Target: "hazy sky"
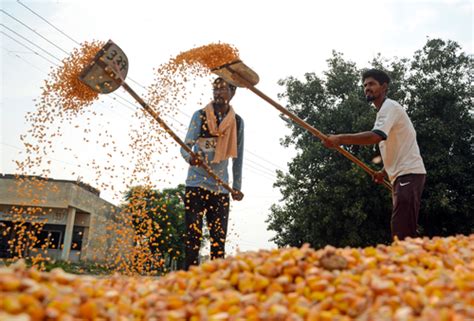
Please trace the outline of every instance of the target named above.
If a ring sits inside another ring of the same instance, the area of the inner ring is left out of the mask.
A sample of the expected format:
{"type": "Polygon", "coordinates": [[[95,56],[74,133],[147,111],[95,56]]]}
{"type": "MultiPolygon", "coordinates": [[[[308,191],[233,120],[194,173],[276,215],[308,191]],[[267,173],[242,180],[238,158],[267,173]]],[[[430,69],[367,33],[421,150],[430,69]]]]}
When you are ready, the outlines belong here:
{"type": "MultiPolygon", "coordinates": [[[[32,1],[24,0],[23,3],[77,42],[111,39],[125,51],[130,63],[128,77],[147,87],[153,80],[153,69],[182,51],[213,42],[221,41],[235,45],[239,49],[241,59],[260,75],[259,89],[276,100],[283,89],[276,82],[288,76],[302,77],[306,72],[315,72],[320,75],[327,68],[326,61],[334,50],[341,52],[360,67],[367,67],[370,60],[379,52],[385,57],[411,57],[414,51],[421,48],[429,37],[456,40],[468,54],[473,52],[473,2],[448,0],[430,1],[297,1],[252,1],[244,0],[233,2],[203,0],[178,1],[100,1],[80,0],[32,1]]],[[[13,161],[21,157],[18,153],[24,149],[19,138],[29,129],[24,119],[26,112],[35,110],[33,99],[40,95],[40,89],[55,57],[62,59],[78,45],[16,1],[2,1],[1,74],[0,146],[1,160],[0,173],[15,173],[16,169],[13,161]],[[22,46],[16,40],[26,45],[52,62],[50,62],[22,46]],[[39,45],[45,52],[32,45],[27,40],[39,45]],[[28,28],[40,34],[48,40],[43,39],[28,28]]],[[[232,203],[228,252],[275,247],[269,240],[273,235],[265,224],[271,204],[278,202],[281,196],[278,190],[273,188],[276,168],[284,170],[296,152],[281,147],[279,141],[288,131],[275,109],[246,89],[239,89],[232,105],[245,121],[245,151],[243,185],[244,201],[232,203]]],[[[97,146],[91,148],[81,143],[80,135],[72,129],[65,134],[66,138],[55,141],[52,153],[48,155],[52,178],[75,180],[79,175],[84,182],[94,185],[94,172],[83,167],[77,168],[78,162],[104,159],[104,150],[97,146]],[[72,149],[65,153],[64,147],[72,149]]],[[[113,139],[123,140],[131,121],[130,116],[134,107],[126,103],[119,104],[104,98],[97,108],[109,122],[94,124],[98,131],[108,128],[113,139]]],[[[165,181],[156,183],[158,188],[175,186],[185,180],[187,166],[179,156],[177,146],[166,141],[169,146],[165,159],[175,164],[165,181]]],[[[196,102],[183,106],[174,118],[166,119],[183,139],[191,114],[200,107],[196,102]]],[[[207,102],[211,97],[210,86],[197,86],[196,91],[207,102]]],[[[115,203],[114,192],[103,190],[101,196],[115,203]]],[[[144,96],[146,90],[129,81],[130,85],[144,96]]],[[[119,95],[133,101],[121,89],[119,95]]],[[[117,162],[128,162],[125,157],[117,162]]],[[[160,176],[159,172],[149,174],[160,176]]]]}

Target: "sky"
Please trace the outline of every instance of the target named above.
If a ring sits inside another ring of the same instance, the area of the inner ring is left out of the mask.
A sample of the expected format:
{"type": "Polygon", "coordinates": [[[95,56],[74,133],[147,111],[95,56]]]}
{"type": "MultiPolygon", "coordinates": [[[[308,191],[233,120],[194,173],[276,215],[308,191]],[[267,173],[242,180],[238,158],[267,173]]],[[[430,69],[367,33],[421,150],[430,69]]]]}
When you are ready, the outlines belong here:
{"type": "MultiPolygon", "coordinates": [[[[312,72],[322,76],[327,67],[326,61],[334,50],[341,52],[361,68],[369,66],[369,62],[379,53],[388,58],[413,56],[414,51],[422,48],[428,38],[441,38],[458,42],[466,53],[473,53],[473,2],[450,0],[347,1],[343,0],[327,1],[280,0],[268,1],[243,0],[235,2],[205,0],[173,1],[114,1],[70,0],[18,1],[1,0],[1,46],[0,173],[12,174],[18,171],[14,162],[22,157],[24,149],[19,137],[28,131],[30,125],[25,120],[26,113],[36,110],[34,100],[39,97],[42,85],[56,58],[62,59],[77,46],[76,42],[111,39],[123,49],[129,61],[128,83],[141,95],[147,94],[145,88],[154,81],[153,69],[179,53],[198,46],[219,42],[232,44],[239,49],[241,59],[260,75],[260,81],[257,88],[283,105],[285,101],[277,99],[284,88],[278,85],[278,80],[291,76],[302,78],[305,73],[312,72]],[[34,47],[28,40],[42,48],[34,47]]],[[[298,151],[281,146],[280,140],[289,133],[277,110],[247,89],[238,89],[232,104],[245,123],[245,144],[243,186],[244,199],[240,202],[232,202],[227,247],[228,252],[276,248],[270,240],[275,232],[266,230],[270,205],[280,203],[281,193],[273,185],[276,178],[275,170],[287,171],[287,165],[298,151]]],[[[85,145],[80,132],[66,127],[63,138],[56,139],[48,155],[51,177],[58,179],[80,180],[94,186],[97,174],[92,169],[77,164],[95,160],[99,163],[106,159],[104,147],[85,145]]],[[[119,141],[120,147],[130,155],[137,151],[127,150],[126,138],[127,128],[139,129],[130,116],[137,107],[130,103],[133,99],[119,88],[119,95],[128,100],[103,98],[96,108],[103,114],[92,121],[90,137],[96,138],[107,129],[107,138],[119,141]]],[[[173,187],[185,181],[187,165],[179,156],[179,148],[170,141],[163,141],[157,162],[172,164],[165,172],[159,166],[150,175],[158,178],[156,188],[173,187]]],[[[191,100],[175,114],[164,118],[180,137],[184,138],[190,115],[212,96],[208,83],[195,87],[196,95],[203,98],[191,100]]],[[[104,189],[101,196],[118,205],[117,190],[104,189]]],[[[120,191],[120,172],[116,171],[116,176],[110,175],[109,180],[120,191]]],[[[129,163],[128,156],[115,157],[117,163],[129,163]]]]}

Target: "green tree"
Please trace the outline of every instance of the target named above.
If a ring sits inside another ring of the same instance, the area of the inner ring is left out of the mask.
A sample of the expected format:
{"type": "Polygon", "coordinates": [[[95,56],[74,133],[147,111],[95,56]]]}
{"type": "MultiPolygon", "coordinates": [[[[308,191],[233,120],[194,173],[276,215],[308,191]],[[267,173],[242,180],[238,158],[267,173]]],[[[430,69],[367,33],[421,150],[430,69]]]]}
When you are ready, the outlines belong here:
{"type": "Polygon", "coordinates": [[[410,67],[410,75],[407,80],[407,110],[417,130],[417,136],[428,173],[420,217],[420,222],[426,235],[452,235],[457,233],[468,234],[474,233],[474,201],[473,130],[474,126],[473,111],[473,95],[474,61],[473,57],[464,53],[456,42],[431,38],[421,50],[416,51],[410,67]]]}
{"type": "MultiPolygon", "coordinates": [[[[391,196],[383,187],[373,184],[369,176],[351,162],[332,150],[328,150],[312,135],[296,125],[289,125],[293,132],[282,140],[284,146],[293,145],[299,154],[289,163],[289,173],[279,172],[275,186],[279,187],[283,197],[280,203],[273,205],[268,219],[269,229],[277,232],[274,241],[280,246],[298,246],[306,242],[317,248],[329,244],[337,246],[362,246],[390,241],[391,196]]],[[[376,111],[365,101],[360,80],[361,71],[353,62],[345,60],[342,54],[334,52],[328,63],[328,69],[321,78],[312,73],[307,73],[302,81],[292,77],[279,82],[286,91],[279,97],[287,100],[287,108],[312,125],[325,133],[356,132],[372,129],[376,111]]],[[[423,111],[423,102],[412,103],[423,96],[417,90],[416,80],[427,74],[419,67],[418,76],[416,66],[427,64],[429,53],[419,52],[411,64],[407,59],[384,59],[379,55],[370,64],[388,71],[392,78],[389,96],[408,106],[415,126],[419,133],[418,140],[430,174],[433,164],[426,156],[427,152],[436,154],[436,148],[449,149],[449,145],[425,142],[437,147],[425,148],[424,129],[419,126],[422,119],[425,124],[435,122],[429,112],[423,111]]],[[[458,100],[466,102],[460,109],[465,111],[453,117],[452,123],[463,123],[465,133],[451,136],[459,150],[463,150],[464,159],[459,159],[455,167],[465,175],[464,188],[470,183],[470,190],[456,191],[456,196],[465,194],[464,204],[456,207],[451,213],[461,213],[468,226],[464,231],[472,231],[472,219],[468,217],[472,210],[472,201],[466,195],[472,195],[472,174],[466,175],[472,160],[472,115],[468,110],[473,103],[466,104],[472,97],[465,95],[458,100]]],[[[345,146],[348,150],[368,165],[378,153],[376,146],[345,146]]],[[[459,68],[460,75],[468,69],[470,59],[452,59],[468,65],[459,68]]],[[[445,211],[437,211],[439,220],[449,220],[451,214],[445,211]]],[[[439,193],[445,186],[427,186],[428,196],[433,194],[433,188],[439,193]]],[[[459,225],[456,229],[454,224],[448,224],[449,234],[463,231],[459,225]]],[[[430,208],[431,199],[424,196],[423,212],[430,208]]],[[[432,231],[430,220],[423,220],[425,232],[432,231]]],[[[465,74],[457,80],[453,77],[452,82],[473,80],[465,74]]],[[[450,185],[450,195],[463,184],[450,185]]],[[[440,185],[444,182],[449,174],[439,175],[440,185]]],[[[457,50],[456,46],[438,48],[438,50],[457,50]]],[[[472,89],[466,84],[461,87],[466,89],[465,94],[472,89]]],[[[381,166],[372,164],[374,170],[381,166]]],[[[430,178],[427,185],[434,181],[430,178]]]]}
{"type": "Polygon", "coordinates": [[[138,242],[142,242],[148,246],[151,254],[154,256],[153,265],[157,262],[162,262],[157,268],[164,272],[168,271],[173,268],[182,268],[184,260],[184,236],[186,231],[184,215],[184,200],[185,185],[179,185],[175,188],[168,188],[161,191],[146,187],[140,186],[131,188],[125,195],[125,199],[126,203],[125,207],[131,216],[138,242]]]}

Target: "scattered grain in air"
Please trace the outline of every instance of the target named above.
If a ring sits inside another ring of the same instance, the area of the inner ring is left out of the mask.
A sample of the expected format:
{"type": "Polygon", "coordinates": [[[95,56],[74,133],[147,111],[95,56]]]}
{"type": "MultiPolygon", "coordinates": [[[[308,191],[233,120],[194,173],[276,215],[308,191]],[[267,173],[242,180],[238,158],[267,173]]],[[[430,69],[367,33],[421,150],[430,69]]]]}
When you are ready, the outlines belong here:
{"type": "MultiPolygon", "coordinates": [[[[90,41],[82,44],[48,74],[41,89],[41,95],[35,102],[35,110],[27,114],[26,120],[30,127],[21,139],[26,152],[23,159],[17,161],[17,196],[30,200],[23,205],[14,206],[6,210],[16,224],[7,227],[3,222],[1,228],[12,237],[8,245],[13,256],[10,262],[27,257],[37,269],[44,269],[49,262],[48,251],[56,246],[50,241],[42,242],[39,238],[47,221],[48,210],[42,207],[47,201],[48,194],[61,192],[60,187],[48,178],[56,178],[54,167],[58,162],[54,159],[58,149],[67,151],[73,160],[61,164],[68,169],[72,180],[110,194],[117,204],[124,202],[124,192],[131,191],[129,202],[121,208],[104,232],[96,237],[95,242],[102,244],[111,244],[111,248],[92,254],[90,259],[105,260],[103,265],[106,269],[128,275],[152,275],[168,273],[164,263],[165,254],[172,260],[176,254],[182,256],[182,249],[174,248],[150,252],[150,248],[159,248],[171,238],[172,228],[171,220],[178,215],[165,208],[150,208],[141,201],[155,186],[171,184],[165,177],[181,169],[173,159],[180,158],[177,146],[160,126],[140,109],[114,94],[100,96],[78,80],[78,76],[105,43],[100,41],[90,41]],[[130,122],[128,131],[124,134],[123,128],[115,130],[109,126],[118,120],[126,119],[130,122]],[[159,230],[151,222],[156,213],[160,214],[159,230]],[[88,183],[82,183],[82,176],[86,176],[88,183]],[[35,225],[27,224],[35,220],[35,225]],[[61,143],[67,146],[58,148],[61,143]]],[[[211,96],[211,69],[239,58],[237,49],[228,44],[216,43],[189,50],[178,55],[155,69],[156,80],[147,88],[146,99],[150,106],[167,121],[176,116],[179,109],[189,106],[196,110],[207,103],[211,96]],[[205,83],[209,90],[197,96],[196,88],[205,83]]],[[[96,305],[86,304],[79,310],[83,317],[95,315],[96,305]]],[[[186,125],[178,125],[181,132],[186,130],[186,125]]]]}

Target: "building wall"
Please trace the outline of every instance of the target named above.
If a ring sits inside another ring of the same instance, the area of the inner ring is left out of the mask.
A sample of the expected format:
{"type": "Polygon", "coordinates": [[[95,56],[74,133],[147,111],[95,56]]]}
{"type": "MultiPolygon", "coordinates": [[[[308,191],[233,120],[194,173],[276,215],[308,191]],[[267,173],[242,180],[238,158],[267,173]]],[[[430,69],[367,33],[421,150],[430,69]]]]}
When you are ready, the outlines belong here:
{"type": "MultiPolygon", "coordinates": [[[[100,198],[98,191],[91,188],[86,188],[73,181],[51,180],[44,180],[32,178],[22,180],[18,180],[10,176],[0,176],[0,220],[10,221],[14,219],[11,213],[11,206],[26,210],[36,208],[40,209],[42,215],[23,214],[23,218],[29,222],[44,222],[67,226],[68,216],[75,211],[74,226],[81,226],[85,228],[82,243],[82,247],[79,258],[77,251],[71,251],[69,258],[73,260],[105,261],[104,255],[116,241],[114,232],[110,229],[117,215],[120,211],[118,207],[100,198]]],[[[56,255],[52,250],[51,255],[57,257],[57,252],[56,255]]]]}

